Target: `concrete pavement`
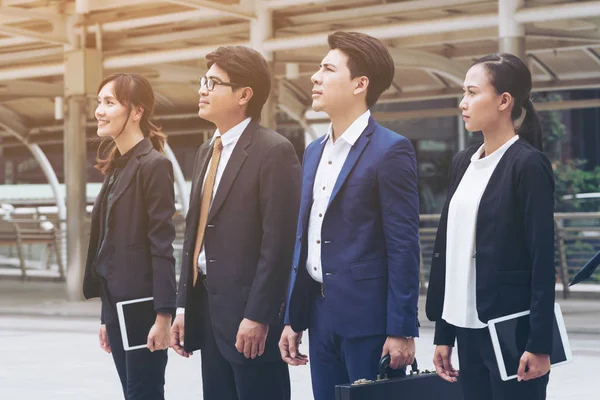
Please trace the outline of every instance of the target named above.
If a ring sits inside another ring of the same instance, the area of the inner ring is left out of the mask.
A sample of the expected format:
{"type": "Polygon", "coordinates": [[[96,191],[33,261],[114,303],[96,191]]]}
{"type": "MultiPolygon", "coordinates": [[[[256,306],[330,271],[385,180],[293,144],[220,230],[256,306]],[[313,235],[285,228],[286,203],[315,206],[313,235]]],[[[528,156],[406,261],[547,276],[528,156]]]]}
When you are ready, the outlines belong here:
{"type": "MultiPolygon", "coordinates": [[[[50,282],[25,282],[0,280],[0,399],[11,399],[32,400],[42,398],[53,400],[121,399],[120,387],[111,357],[99,349],[97,336],[100,304],[97,300],[69,303],[64,293],[64,285],[50,282]]],[[[596,370],[600,360],[600,300],[559,300],[562,304],[575,361],[568,365],[553,369],[548,392],[548,400],[597,400],[596,370]]],[[[199,354],[186,361],[171,351],[166,378],[166,393],[168,399],[200,399],[202,391],[199,354]]],[[[431,369],[433,325],[422,316],[421,336],[417,341],[417,356],[422,369],[431,369]]],[[[292,400],[312,400],[309,367],[291,368],[292,400]]],[[[424,299],[420,298],[420,309],[424,311],[424,299]]],[[[307,339],[303,345],[306,353],[307,339]]]]}

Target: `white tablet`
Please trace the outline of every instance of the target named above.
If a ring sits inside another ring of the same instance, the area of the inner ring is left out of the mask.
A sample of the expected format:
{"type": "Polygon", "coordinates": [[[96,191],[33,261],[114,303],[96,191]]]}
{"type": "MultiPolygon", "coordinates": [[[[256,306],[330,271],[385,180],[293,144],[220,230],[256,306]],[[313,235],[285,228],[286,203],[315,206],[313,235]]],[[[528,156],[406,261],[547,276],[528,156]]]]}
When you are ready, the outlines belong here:
{"type": "MultiPolygon", "coordinates": [[[[495,354],[502,380],[505,381],[516,378],[521,357],[525,350],[529,335],[530,311],[525,311],[493,319],[487,322],[495,354]]],[[[550,355],[551,367],[562,365],[572,361],[572,355],[563,318],[559,304],[555,302],[553,330],[547,334],[553,334],[553,343],[552,352],[550,355]]]]}
{"type": "Polygon", "coordinates": [[[149,297],[119,302],[116,304],[123,345],[125,351],[139,349],[147,347],[147,338],[150,331],[156,320],[156,313],[154,309],[153,297],[149,297]]]}

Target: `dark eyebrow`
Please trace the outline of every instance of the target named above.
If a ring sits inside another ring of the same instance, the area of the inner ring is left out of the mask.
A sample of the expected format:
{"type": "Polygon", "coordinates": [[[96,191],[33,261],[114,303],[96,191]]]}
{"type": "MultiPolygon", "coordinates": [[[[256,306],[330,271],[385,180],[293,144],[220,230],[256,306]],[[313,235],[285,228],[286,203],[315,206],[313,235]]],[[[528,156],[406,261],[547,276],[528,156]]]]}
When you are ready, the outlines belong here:
{"type": "MultiPolygon", "coordinates": [[[[111,100],[117,100],[112,96],[105,96],[104,99],[111,100]]],[[[97,97],[99,101],[100,100],[103,99],[99,96],[97,97]]]]}
{"type": "Polygon", "coordinates": [[[207,76],[207,78],[221,82],[222,82],[224,81],[220,78],[215,76],[210,75],[212,76],[207,76]]]}

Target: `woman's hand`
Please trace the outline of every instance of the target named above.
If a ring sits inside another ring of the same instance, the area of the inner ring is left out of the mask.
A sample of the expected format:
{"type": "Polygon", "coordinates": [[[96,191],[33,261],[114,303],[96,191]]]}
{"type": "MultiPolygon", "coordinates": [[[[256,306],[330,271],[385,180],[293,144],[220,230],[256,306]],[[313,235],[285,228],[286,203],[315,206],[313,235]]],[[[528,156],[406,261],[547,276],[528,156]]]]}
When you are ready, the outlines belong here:
{"type": "Polygon", "coordinates": [[[106,326],[102,323],[99,330],[99,342],[101,347],[105,352],[110,354],[111,352],[111,348],[108,340],[106,326]]]}
{"type": "Polygon", "coordinates": [[[457,382],[457,378],[459,374],[457,370],[453,368],[451,361],[452,350],[452,346],[442,345],[437,345],[434,354],[433,362],[436,369],[437,374],[443,379],[449,382],[457,382]]]}
{"type": "Polygon", "coordinates": [[[535,354],[525,351],[521,358],[517,376],[518,381],[526,381],[536,379],[545,375],[550,371],[550,356],[545,354],[535,354]]]}
{"type": "Polygon", "coordinates": [[[157,350],[165,350],[169,348],[170,338],[170,327],[172,318],[171,314],[157,313],[155,323],[152,327],[149,333],[147,341],[147,346],[150,351],[153,352],[157,350]]]}

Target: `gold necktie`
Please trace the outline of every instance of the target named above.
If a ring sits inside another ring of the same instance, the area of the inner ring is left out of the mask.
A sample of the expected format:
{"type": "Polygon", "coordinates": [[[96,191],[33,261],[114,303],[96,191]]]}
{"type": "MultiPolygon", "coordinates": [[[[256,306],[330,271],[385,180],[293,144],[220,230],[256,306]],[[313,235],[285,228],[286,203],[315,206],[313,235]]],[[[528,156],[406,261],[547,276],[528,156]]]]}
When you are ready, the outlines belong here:
{"type": "Polygon", "coordinates": [[[198,257],[203,243],[207,220],[213,193],[217,170],[223,147],[221,137],[219,136],[215,138],[212,156],[203,189],[201,198],[200,215],[193,261],[193,285],[195,286],[198,276],[198,257]]]}

